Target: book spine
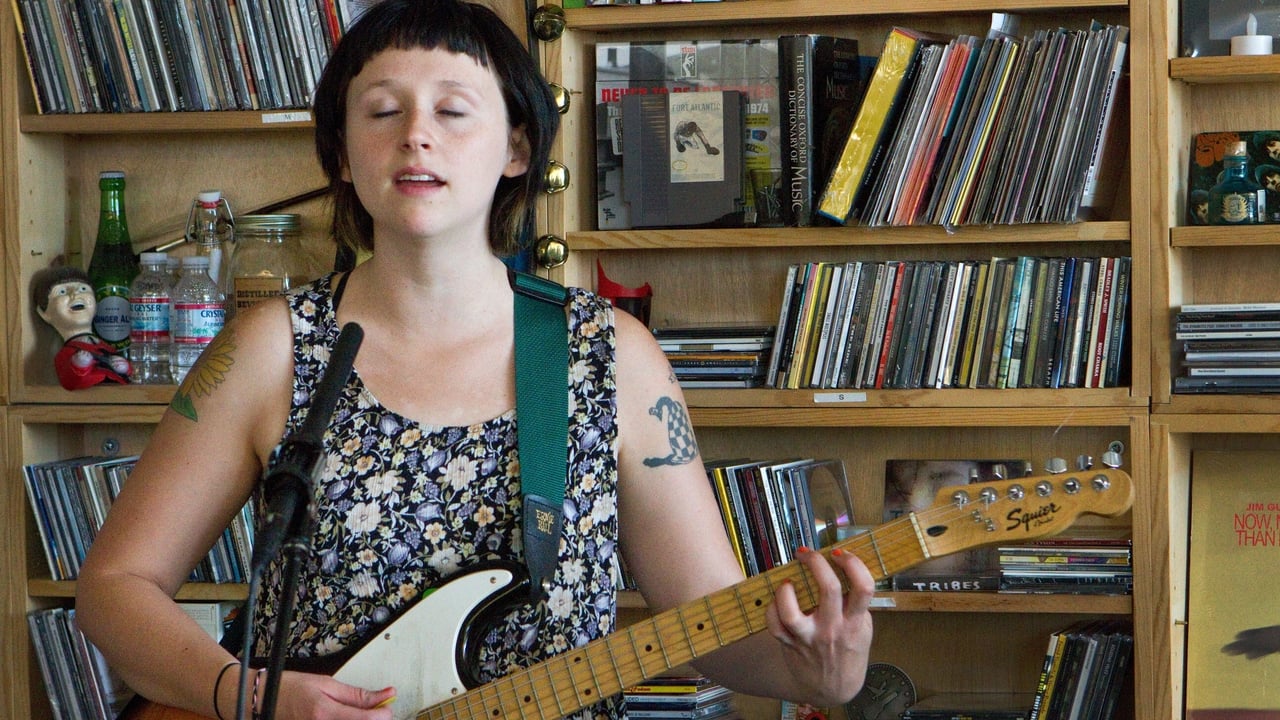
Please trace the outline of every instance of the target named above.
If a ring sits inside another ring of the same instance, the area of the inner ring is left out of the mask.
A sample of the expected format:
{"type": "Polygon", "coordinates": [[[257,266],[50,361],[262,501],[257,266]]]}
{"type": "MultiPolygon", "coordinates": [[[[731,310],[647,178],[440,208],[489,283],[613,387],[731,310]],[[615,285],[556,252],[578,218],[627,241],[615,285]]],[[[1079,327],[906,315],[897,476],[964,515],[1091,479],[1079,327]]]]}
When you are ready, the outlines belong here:
{"type": "Polygon", "coordinates": [[[869,385],[877,389],[884,387],[886,369],[890,356],[893,352],[895,334],[900,332],[900,316],[907,302],[903,300],[904,288],[909,288],[908,277],[915,271],[914,263],[906,262],[899,267],[891,290],[887,298],[887,307],[884,326],[880,342],[880,352],[875,364],[874,380],[869,385]]]}
{"type": "Polygon", "coordinates": [[[852,387],[854,373],[861,359],[861,352],[867,331],[875,285],[878,278],[883,276],[884,263],[862,263],[858,285],[853,291],[850,327],[846,339],[846,348],[843,354],[836,387],[852,387]]]}
{"type": "Polygon", "coordinates": [[[958,268],[959,276],[956,283],[954,305],[952,312],[953,317],[949,324],[948,334],[943,350],[943,355],[934,385],[938,389],[951,387],[954,383],[954,377],[964,339],[964,332],[976,279],[974,264],[970,262],[960,262],[958,268]]]}
{"type": "Polygon", "coordinates": [[[1088,336],[1090,319],[1097,299],[1097,286],[1099,263],[1098,258],[1086,258],[1082,261],[1084,268],[1074,320],[1070,356],[1064,369],[1067,373],[1066,387],[1080,387],[1087,360],[1085,346],[1088,336]]]}
{"type": "MultiPolygon", "coordinates": [[[[1099,211],[1109,209],[1111,199],[1107,194],[1115,191],[1109,180],[1115,174],[1106,171],[1119,160],[1113,157],[1115,148],[1107,147],[1119,86],[1124,75],[1123,64],[1127,49],[1127,37],[1118,37],[1115,44],[1101,102],[1100,120],[1096,134],[1092,139],[1092,145],[1081,194],[1081,207],[1087,211],[1086,215],[1091,217],[1099,211]]],[[[1117,27],[1115,32],[1123,32],[1117,27]]]]}
{"type": "Polygon", "coordinates": [[[974,372],[974,357],[978,351],[981,337],[981,325],[987,311],[990,266],[986,263],[976,263],[974,268],[975,282],[966,320],[965,337],[959,348],[960,355],[957,374],[952,383],[957,387],[972,387],[974,372]]]}
{"type": "Polygon", "coordinates": [[[1102,387],[1118,387],[1121,377],[1121,366],[1125,364],[1127,359],[1127,349],[1124,343],[1128,322],[1131,264],[1131,258],[1123,255],[1119,260],[1113,293],[1115,302],[1112,312],[1109,343],[1107,349],[1107,358],[1102,387]]]}
{"type": "Polygon", "coordinates": [[[918,41],[903,29],[895,28],[889,33],[851,131],[828,180],[818,207],[820,214],[838,223],[844,223],[853,212],[858,195],[867,178],[874,154],[888,125],[902,88],[907,85],[906,78],[914,59],[918,41]]]}
{"type": "Polygon", "coordinates": [[[45,66],[40,54],[35,25],[30,13],[30,0],[11,0],[13,17],[20,42],[25,50],[27,72],[36,102],[37,113],[44,114],[52,111],[51,102],[48,96],[49,82],[45,66]]]}
{"type": "Polygon", "coordinates": [[[779,79],[783,113],[783,149],[782,162],[784,195],[783,206],[783,217],[785,224],[793,226],[808,226],[812,224],[813,209],[814,129],[813,106],[813,56],[815,35],[786,35],[779,38],[779,79]]]}
{"type": "Polygon", "coordinates": [[[859,371],[857,387],[874,387],[875,373],[882,345],[884,340],[885,326],[892,296],[894,284],[902,263],[895,261],[886,262],[884,276],[877,280],[873,306],[874,320],[868,327],[859,371]]]}
{"type": "Polygon", "coordinates": [[[777,379],[785,342],[786,330],[792,311],[793,291],[800,266],[796,264],[790,264],[784,283],[778,319],[775,328],[775,338],[771,348],[769,364],[766,373],[765,386],[774,387],[777,379]]]}
{"type": "Polygon", "coordinates": [[[832,329],[840,299],[840,292],[844,284],[844,264],[835,263],[827,267],[826,272],[828,279],[822,292],[824,296],[821,315],[816,324],[815,329],[818,335],[808,379],[807,386],[811,388],[821,387],[823,383],[823,375],[831,343],[832,329]]]}
{"type": "Polygon", "coordinates": [[[1024,256],[1015,260],[1012,280],[1009,290],[1009,301],[999,336],[1000,348],[995,380],[991,386],[1005,389],[1008,385],[1014,347],[1017,342],[1017,325],[1022,313],[1024,293],[1027,286],[1027,270],[1030,258],[1024,256]]]}
{"type": "Polygon", "coordinates": [[[66,82],[66,75],[57,50],[55,30],[52,25],[52,19],[42,1],[33,1],[31,5],[30,26],[34,28],[32,35],[37,41],[37,46],[40,50],[41,66],[45,72],[47,96],[51,111],[57,113],[71,112],[70,90],[66,82]]]}

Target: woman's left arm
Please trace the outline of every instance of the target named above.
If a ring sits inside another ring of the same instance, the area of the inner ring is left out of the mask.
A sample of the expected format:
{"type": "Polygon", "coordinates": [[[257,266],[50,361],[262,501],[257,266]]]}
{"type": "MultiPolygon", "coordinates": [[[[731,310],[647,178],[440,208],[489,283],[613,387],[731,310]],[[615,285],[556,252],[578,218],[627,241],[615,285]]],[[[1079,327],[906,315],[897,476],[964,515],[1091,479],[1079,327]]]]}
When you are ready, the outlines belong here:
{"type": "MultiPolygon", "coordinates": [[[[728,541],[694,435],[684,397],[664,355],[645,327],[629,315],[619,312],[617,323],[617,373],[619,425],[619,503],[621,548],[629,569],[651,609],[661,610],[699,598],[745,579],[728,541]]],[[[862,687],[873,630],[869,606],[875,583],[864,565],[852,553],[836,554],[830,563],[818,552],[806,552],[800,556],[820,589],[817,608],[803,613],[789,583],[780,587],[767,611],[768,630],[697,660],[696,667],[718,682],[742,692],[831,706],[846,701],[862,687]],[[849,591],[843,591],[840,575],[848,579],[849,591]]]]}

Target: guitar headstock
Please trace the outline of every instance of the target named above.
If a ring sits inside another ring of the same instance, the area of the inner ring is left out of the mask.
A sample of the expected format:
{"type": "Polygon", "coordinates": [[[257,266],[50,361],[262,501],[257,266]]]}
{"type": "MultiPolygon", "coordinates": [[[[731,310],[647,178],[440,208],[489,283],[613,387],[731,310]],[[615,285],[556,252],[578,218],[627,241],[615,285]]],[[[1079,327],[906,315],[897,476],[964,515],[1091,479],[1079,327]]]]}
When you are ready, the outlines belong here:
{"type": "Polygon", "coordinates": [[[1119,468],[1094,468],[1090,467],[1044,475],[950,486],[940,490],[929,508],[915,513],[924,541],[932,555],[939,556],[977,547],[1001,543],[1017,543],[1062,533],[1084,514],[1116,516],[1129,510],[1134,499],[1131,477],[1119,468]]]}

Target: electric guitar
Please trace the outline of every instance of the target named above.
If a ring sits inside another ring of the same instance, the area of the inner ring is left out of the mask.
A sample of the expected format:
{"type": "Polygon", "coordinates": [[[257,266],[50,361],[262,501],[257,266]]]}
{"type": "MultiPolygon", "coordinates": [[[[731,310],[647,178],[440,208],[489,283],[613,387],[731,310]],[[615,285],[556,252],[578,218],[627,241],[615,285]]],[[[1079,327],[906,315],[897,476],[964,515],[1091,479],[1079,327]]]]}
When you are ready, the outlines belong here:
{"type": "MultiPolygon", "coordinates": [[[[522,571],[510,568],[485,568],[466,573],[417,601],[375,636],[346,657],[333,675],[343,682],[370,688],[396,686],[396,720],[535,718],[559,718],[618,693],[629,686],[766,629],[765,611],[782,582],[792,581],[803,610],[816,606],[818,592],[807,570],[797,561],[768,570],[708,596],[656,614],[591,643],[478,687],[468,671],[482,619],[496,606],[526,596],[522,571]]],[[[1118,469],[1090,469],[1076,472],[954,486],[939,490],[931,506],[823,548],[824,555],[836,548],[856,554],[879,580],[933,558],[987,545],[1017,543],[1061,533],[1083,513],[1116,516],[1130,509],[1134,493],[1129,475],[1118,469]]],[[[121,716],[121,720],[198,720],[203,716],[138,699],[121,716]]]]}

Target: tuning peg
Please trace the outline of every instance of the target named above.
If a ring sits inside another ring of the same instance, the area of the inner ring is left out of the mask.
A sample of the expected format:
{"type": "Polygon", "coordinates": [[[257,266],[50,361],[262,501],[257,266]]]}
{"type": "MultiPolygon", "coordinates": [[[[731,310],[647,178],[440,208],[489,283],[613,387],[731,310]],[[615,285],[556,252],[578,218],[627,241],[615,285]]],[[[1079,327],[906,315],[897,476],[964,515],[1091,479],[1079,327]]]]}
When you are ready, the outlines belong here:
{"type": "Polygon", "coordinates": [[[1055,457],[1050,459],[1046,462],[1045,469],[1048,474],[1061,474],[1067,472],[1068,467],[1065,458],[1055,457]]]}
{"type": "Polygon", "coordinates": [[[1094,463],[1093,456],[1083,454],[1076,457],[1076,464],[1077,470],[1084,471],[1092,468],[1094,463]]]}
{"type": "Polygon", "coordinates": [[[1106,467],[1114,469],[1120,468],[1123,463],[1122,457],[1119,452],[1107,451],[1101,456],[1101,463],[1106,467]]]}
{"type": "Polygon", "coordinates": [[[991,472],[994,480],[1006,480],[1007,472],[1006,466],[1002,463],[997,463],[992,465],[991,472]]]}

